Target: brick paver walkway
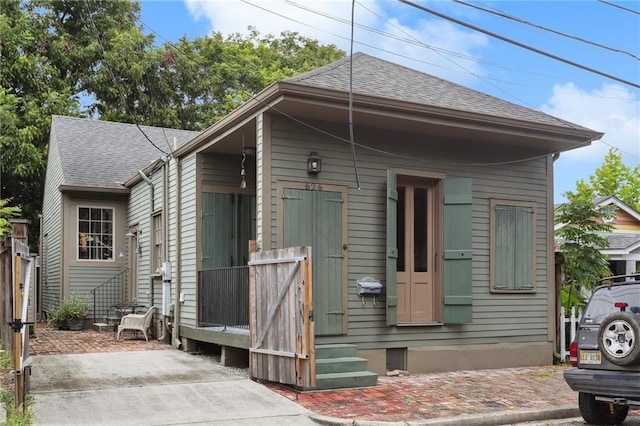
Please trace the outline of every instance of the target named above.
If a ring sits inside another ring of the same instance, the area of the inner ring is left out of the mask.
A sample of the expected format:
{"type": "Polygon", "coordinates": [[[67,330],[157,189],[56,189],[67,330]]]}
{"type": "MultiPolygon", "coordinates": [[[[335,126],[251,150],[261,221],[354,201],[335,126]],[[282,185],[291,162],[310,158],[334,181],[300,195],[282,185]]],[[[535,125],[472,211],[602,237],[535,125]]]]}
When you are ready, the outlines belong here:
{"type": "MultiPolygon", "coordinates": [[[[378,421],[401,421],[420,420],[490,412],[568,406],[577,406],[577,394],[567,386],[562,376],[565,366],[545,366],[541,367],[513,368],[494,370],[462,371],[447,373],[421,374],[397,377],[380,377],[375,388],[305,393],[297,395],[297,402],[317,414],[332,417],[378,421]]],[[[271,384],[273,390],[292,400],[296,400],[296,394],[291,390],[271,384]]]]}
{"type": "Polygon", "coordinates": [[[155,339],[151,339],[147,342],[140,332],[135,338],[132,331],[125,331],[121,340],[117,341],[114,332],[100,332],[91,330],[77,331],[65,331],[49,328],[45,323],[38,323],[36,330],[36,336],[30,338],[29,345],[31,355],[42,355],[84,353],[115,352],[124,351],[156,350],[171,349],[172,347],[168,344],[160,342],[155,339]]]}

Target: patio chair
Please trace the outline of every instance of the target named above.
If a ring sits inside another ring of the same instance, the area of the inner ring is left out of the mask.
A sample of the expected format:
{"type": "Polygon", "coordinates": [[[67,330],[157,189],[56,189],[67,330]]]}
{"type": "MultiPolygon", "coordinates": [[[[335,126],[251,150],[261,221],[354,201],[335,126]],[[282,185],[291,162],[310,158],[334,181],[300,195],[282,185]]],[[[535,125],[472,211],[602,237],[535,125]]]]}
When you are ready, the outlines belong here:
{"type": "Polygon", "coordinates": [[[155,306],[151,306],[145,314],[128,314],[123,316],[118,327],[117,332],[116,339],[119,340],[121,335],[124,330],[134,330],[137,335],[137,331],[142,331],[145,338],[148,341],[147,331],[151,325],[152,320],[155,306]]]}

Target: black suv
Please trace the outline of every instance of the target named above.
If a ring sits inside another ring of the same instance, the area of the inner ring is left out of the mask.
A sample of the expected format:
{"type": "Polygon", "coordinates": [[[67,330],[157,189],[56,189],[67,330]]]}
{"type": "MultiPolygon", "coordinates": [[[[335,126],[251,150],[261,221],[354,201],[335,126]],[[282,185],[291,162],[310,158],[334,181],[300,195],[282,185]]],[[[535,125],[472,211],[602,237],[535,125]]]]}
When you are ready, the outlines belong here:
{"type": "Polygon", "coordinates": [[[579,409],[586,423],[611,425],[621,423],[626,417],[630,406],[640,408],[640,277],[637,273],[632,275],[625,275],[606,278],[609,284],[597,287],[593,292],[580,322],[575,341],[571,343],[570,354],[571,367],[564,372],[564,379],[572,389],[579,392],[579,409]]]}

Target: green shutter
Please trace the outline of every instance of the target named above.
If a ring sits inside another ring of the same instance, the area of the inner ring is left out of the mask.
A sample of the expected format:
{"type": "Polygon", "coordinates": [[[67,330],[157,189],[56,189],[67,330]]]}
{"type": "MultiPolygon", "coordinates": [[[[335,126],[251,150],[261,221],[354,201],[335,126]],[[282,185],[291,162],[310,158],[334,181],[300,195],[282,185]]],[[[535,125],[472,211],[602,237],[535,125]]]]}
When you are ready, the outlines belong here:
{"type": "Polygon", "coordinates": [[[495,210],[495,258],[495,288],[501,290],[529,290],[533,288],[533,237],[533,219],[534,213],[533,208],[527,207],[504,205],[496,205],[495,210]]]}
{"type": "Polygon", "coordinates": [[[233,194],[207,193],[203,193],[202,214],[202,270],[231,266],[238,260],[234,258],[235,249],[234,238],[233,232],[234,228],[233,199],[233,194]]]}
{"type": "Polygon", "coordinates": [[[387,252],[386,269],[386,316],[388,325],[397,325],[397,306],[398,302],[396,280],[398,251],[397,246],[397,203],[398,197],[396,173],[391,170],[387,170],[387,217],[386,248],[387,252]]]}
{"type": "Polygon", "coordinates": [[[514,273],[514,260],[515,248],[513,244],[515,240],[515,229],[516,225],[515,210],[514,206],[497,205],[495,208],[495,264],[495,285],[496,289],[506,290],[515,288],[513,279],[514,273]]]}
{"type": "Polygon", "coordinates": [[[450,324],[472,323],[472,183],[470,178],[450,177],[444,181],[444,268],[443,272],[444,290],[444,322],[450,324]]]}

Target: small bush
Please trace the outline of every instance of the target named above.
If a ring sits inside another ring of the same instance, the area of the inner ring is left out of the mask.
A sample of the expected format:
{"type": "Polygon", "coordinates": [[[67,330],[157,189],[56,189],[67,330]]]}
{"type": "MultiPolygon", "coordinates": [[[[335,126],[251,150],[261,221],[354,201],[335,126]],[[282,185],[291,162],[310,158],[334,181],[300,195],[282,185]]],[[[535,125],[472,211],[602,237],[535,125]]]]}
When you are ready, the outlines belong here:
{"type": "Polygon", "coordinates": [[[91,307],[89,303],[76,295],[71,295],[68,299],[63,301],[49,313],[48,319],[49,325],[56,327],[65,326],[68,322],[80,320],[85,318],[89,312],[91,307]]]}

